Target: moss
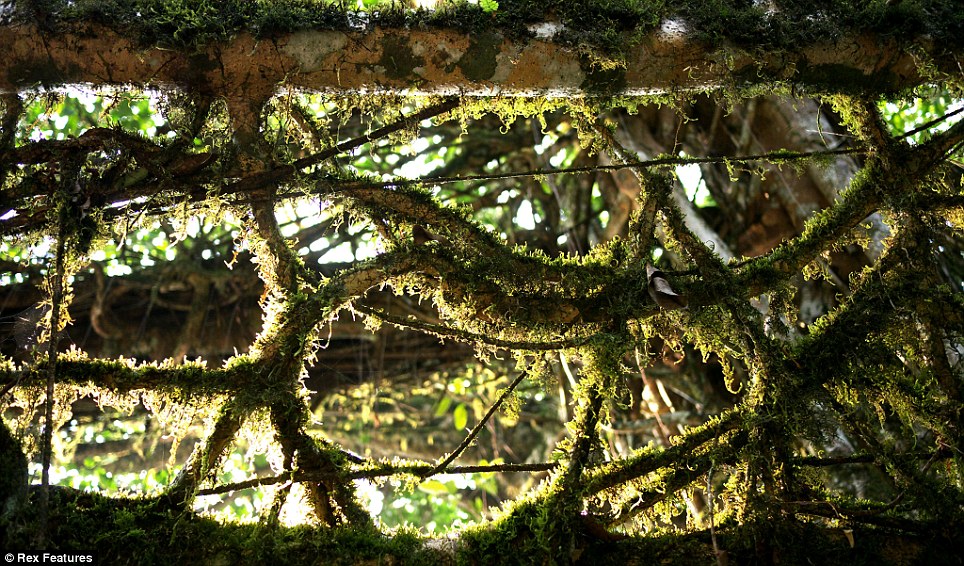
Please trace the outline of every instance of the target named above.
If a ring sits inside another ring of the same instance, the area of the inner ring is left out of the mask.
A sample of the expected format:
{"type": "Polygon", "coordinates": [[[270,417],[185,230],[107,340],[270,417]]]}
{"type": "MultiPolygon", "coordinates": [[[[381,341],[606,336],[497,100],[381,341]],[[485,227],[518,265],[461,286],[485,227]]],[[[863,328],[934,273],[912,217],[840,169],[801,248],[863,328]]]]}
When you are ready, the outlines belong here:
{"type": "Polygon", "coordinates": [[[490,32],[484,32],[471,37],[469,47],[457,64],[466,78],[473,81],[486,81],[492,78],[497,68],[497,55],[499,54],[502,37],[498,34],[490,32]]]}
{"type": "Polygon", "coordinates": [[[566,559],[552,553],[552,549],[536,542],[535,533],[541,528],[546,517],[540,513],[538,501],[516,509],[512,515],[485,527],[466,531],[460,541],[457,563],[467,565],[494,564],[504,565],[542,563],[562,563],[614,565],[687,564],[700,565],[716,562],[716,548],[721,552],[720,560],[742,564],[767,563],[771,561],[794,565],[798,564],[859,565],[909,563],[947,563],[960,534],[936,530],[923,535],[897,536],[890,530],[846,525],[832,526],[774,518],[770,521],[737,525],[729,523],[718,526],[713,538],[708,530],[685,534],[660,533],[647,536],[604,541],[580,530],[574,552],[566,559]]]}
{"type": "Polygon", "coordinates": [[[706,538],[689,535],[663,535],[612,542],[593,541],[583,550],[577,563],[586,564],[613,565],[670,564],[682,566],[714,564],[716,560],[711,544],[707,544],[706,538]]]}
{"type": "Polygon", "coordinates": [[[738,0],[685,0],[672,4],[672,14],[692,25],[699,38],[714,45],[729,42],[741,48],[766,49],[787,49],[814,42],[839,39],[850,33],[873,32],[889,37],[908,38],[928,33],[935,34],[959,46],[962,36],[950,37],[961,29],[964,18],[952,1],[928,0],[921,2],[864,2],[853,0],[828,0],[818,3],[794,0],[784,0],[768,4],[738,0]],[[944,14],[948,19],[939,24],[932,19],[932,14],[944,14]]]}
{"type": "Polygon", "coordinates": [[[399,38],[392,36],[387,36],[382,40],[383,56],[379,63],[385,69],[385,73],[388,78],[395,79],[407,79],[413,77],[413,70],[417,67],[423,66],[425,62],[423,58],[415,55],[410,46],[399,38]]]}
{"type": "MultiPolygon", "coordinates": [[[[398,564],[425,565],[446,563],[444,553],[427,549],[415,533],[402,531],[392,536],[349,528],[271,527],[254,524],[245,525],[227,524],[189,512],[175,512],[153,499],[129,500],[119,505],[117,500],[90,493],[84,493],[53,487],[50,542],[49,550],[94,553],[100,562],[118,564],[158,564],[167,563],[190,564],[304,564],[311,563],[338,564],[356,564],[360,561],[394,560],[398,564]]],[[[8,532],[3,539],[5,547],[34,548],[30,529],[19,527],[8,532]]],[[[14,523],[27,526],[37,518],[31,506],[14,523]]]]}
{"type": "MultiPolygon", "coordinates": [[[[435,11],[404,9],[402,4],[388,1],[368,3],[367,25],[387,27],[446,27],[473,33],[495,30],[508,37],[517,39],[529,37],[528,25],[555,18],[566,27],[559,40],[572,47],[587,46],[608,57],[622,58],[645,33],[656,28],[666,19],[682,20],[691,27],[699,40],[721,47],[767,50],[791,48],[812,42],[838,39],[848,33],[872,32],[905,39],[927,34],[951,48],[962,45],[964,18],[955,0],[924,0],[894,3],[828,0],[815,7],[812,2],[781,1],[769,12],[764,4],[739,0],[690,0],[668,3],[663,0],[602,0],[591,2],[502,0],[493,13],[467,2],[444,3],[435,11]]],[[[96,21],[125,31],[146,44],[191,48],[226,39],[245,30],[263,38],[305,29],[353,29],[353,18],[347,5],[325,0],[275,0],[254,2],[235,0],[213,3],[200,0],[138,0],[130,3],[117,0],[46,0],[18,10],[21,20],[40,21],[50,29],[74,21],[96,21]]]]}
{"type": "Polygon", "coordinates": [[[546,541],[540,539],[537,534],[545,528],[547,521],[552,519],[546,515],[546,498],[541,496],[514,503],[501,518],[489,524],[464,530],[461,536],[456,563],[464,565],[501,564],[523,564],[550,560],[551,553],[546,541]]]}

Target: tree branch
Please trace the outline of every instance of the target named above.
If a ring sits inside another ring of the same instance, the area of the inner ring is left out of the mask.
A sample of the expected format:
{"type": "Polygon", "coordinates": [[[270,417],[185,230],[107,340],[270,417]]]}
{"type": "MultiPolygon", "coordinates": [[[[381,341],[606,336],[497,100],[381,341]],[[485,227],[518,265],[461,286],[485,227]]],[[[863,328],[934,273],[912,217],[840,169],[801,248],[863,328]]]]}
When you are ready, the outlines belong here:
{"type": "MultiPolygon", "coordinates": [[[[332,478],[334,474],[310,470],[297,470],[292,473],[252,479],[225,485],[197,490],[197,496],[214,495],[286,482],[319,481],[332,478]]],[[[435,468],[434,464],[425,463],[421,464],[403,465],[392,464],[382,465],[372,468],[337,473],[338,477],[351,480],[368,479],[410,474],[424,478],[430,476],[426,472],[435,468]]],[[[558,468],[558,463],[548,463],[524,464],[501,464],[454,466],[447,467],[443,473],[449,475],[460,474],[546,472],[558,468]]]]}
{"type": "Polygon", "coordinates": [[[522,381],[527,374],[523,370],[504,391],[500,395],[498,399],[492,405],[485,414],[454,451],[430,470],[422,475],[422,479],[437,474],[444,473],[448,465],[458,457],[471,443],[505,399],[522,381]]]}

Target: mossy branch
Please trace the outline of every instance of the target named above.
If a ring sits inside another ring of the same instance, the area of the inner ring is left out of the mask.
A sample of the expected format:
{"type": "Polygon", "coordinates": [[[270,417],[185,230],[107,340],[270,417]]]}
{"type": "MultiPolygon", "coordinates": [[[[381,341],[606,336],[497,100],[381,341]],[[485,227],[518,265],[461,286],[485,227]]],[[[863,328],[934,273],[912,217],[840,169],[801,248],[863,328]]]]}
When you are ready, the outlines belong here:
{"type": "MultiPolygon", "coordinates": [[[[318,189],[308,189],[311,194],[326,194],[339,184],[347,190],[358,188],[379,189],[389,189],[420,184],[431,186],[463,183],[477,181],[487,181],[532,178],[558,175],[591,174],[599,172],[632,169],[643,170],[667,168],[683,165],[716,164],[743,164],[761,161],[772,163],[788,163],[814,161],[833,156],[867,154],[868,149],[858,147],[827,150],[798,152],[783,150],[740,156],[714,157],[660,157],[614,164],[527,170],[501,173],[489,173],[455,176],[431,176],[415,179],[399,179],[387,181],[357,180],[343,180],[336,183],[327,171],[307,174],[306,179],[320,184],[318,189]]],[[[305,190],[279,191],[278,198],[295,198],[304,196],[305,190]]]]}
{"type": "Polygon", "coordinates": [[[647,169],[667,159],[663,158],[643,162],[616,139],[613,133],[601,119],[597,118],[593,126],[594,132],[618,165],[616,167],[628,167],[636,179],[640,187],[638,198],[639,210],[632,226],[635,257],[640,261],[647,262],[656,241],[656,215],[661,206],[666,204],[665,195],[659,194],[661,178],[647,169]]]}
{"type": "MultiPolygon", "coordinates": [[[[42,443],[41,450],[42,457],[40,511],[41,535],[42,546],[46,548],[46,538],[48,534],[48,518],[50,479],[50,469],[52,454],[52,443],[54,423],[54,388],[57,377],[57,353],[59,345],[61,320],[64,296],[66,254],[68,249],[66,241],[68,237],[67,218],[70,211],[60,210],[55,254],[52,270],[48,273],[51,307],[49,325],[49,339],[47,351],[45,373],[45,393],[42,443]]],[[[70,204],[65,195],[60,206],[66,208],[70,204]]]]}
{"type": "Polygon", "coordinates": [[[417,126],[421,122],[438,116],[457,108],[461,101],[457,98],[450,98],[442,102],[418,111],[395,122],[358,137],[337,144],[324,150],[298,160],[288,165],[283,165],[268,171],[253,174],[226,187],[224,192],[228,194],[241,193],[250,193],[276,186],[290,179],[298,172],[323,162],[334,157],[390,135],[399,131],[417,126]]]}
{"type": "Polygon", "coordinates": [[[592,494],[630,482],[662,468],[668,468],[681,461],[706,443],[714,442],[727,432],[739,429],[744,411],[737,409],[731,409],[698,428],[692,429],[674,440],[675,444],[668,448],[645,448],[638,450],[623,461],[607,465],[591,474],[585,485],[585,493],[592,494]]]}
{"type": "Polygon", "coordinates": [[[780,245],[768,254],[750,261],[739,269],[739,285],[746,290],[746,296],[755,296],[784,283],[866,218],[880,206],[883,182],[880,157],[871,156],[864,167],[855,177],[836,203],[808,220],[801,235],[780,245]]]}
{"type": "Polygon", "coordinates": [[[219,471],[219,465],[244,422],[251,408],[243,406],[235,400],[229,400],[221,407],[218,418],[207,437],[195,447],[188,461],[165,492],[164,497],[174,505],[183,509],[190,508],[201,483],[210,475],[219,471]]]}
{"type": "MultiPolygon", "coordinates": [[[[193,362],[178,364],[173,362],[161,363],[150,362],[138,364],[131,360],[93,360],[80,357],[74,352],[60,353],[57,360],[57,382],[83,388],[95,388],[121,394],[128,394],[141,389],[168,391],[183,399],[188,397],[197,399],[212,398],[256,385],[259,379],[257,370],[244,358],[239,358],[224,368],[209,369],[193,362]]],[[[43,382],[45,373],[36,367],[18,367],[11,366],[0,367],[0,384],[22,386],[28,386],[43,382]]]]}
{"type": "Polygon", "coordinates": [[[370,308],[364,305],[356,303],[351,307],[357,311],[381,321],[387,322],[400,328],[408,328],[428,333],[443,338],[447,338],[471,344],[483,344],[500,348],[515,350],[536,351],[550,351],[577,348],[586,344],[592,338],[588,337],[563,339],[552,341],[543,341],[509,340],[501,339],[485,334],[471,332],[442,324],[435,324],[409,317],[400,317],[378,309],[370,308]]]}
{"type": "Polygon", "coordinates": [[[315,284],[319,283],[312,272],[304,268],[303,262],[292,248],[286,242],[279,228],[272,198],[252,202],[255,229],[259,238],[263,241],[263,247],[256,253],[262,277],[265,282],[267,293],[277,294],[279,298],[292,295],[297,291],[301,280],[308,279],[315,284]]]}
{"type": "Polygon", "coordinates": [[[748,444],[748,436],[744,430],[726,432],[714,445],[701,447],[700,451],[695,454],[691,454],[665,468],[665,472],[649,483],[653,486],[634,490],[631,500],[626,502],[612,515],[609,526],[614,526],[626,522],[688,486],[702,480],[714,466],[735,463],[740,452],[748,444]]]}
{"type": "Polygon", "coordinates": [[[342,451],[326,442],[319,443],[306,433],[305,428],[307,421],[307,409],[292,389],[292,396],[288,401],[275,403],[270,409],[271,421],[276,433],[275,438],[281,445],[285,458],[285,468],[293,472],[301,468],[320,472],[323,476],[313,481],[305,480],[309,500],[319,520],[324,524],[331,526],[348,524],[355,528],[374,530],[374,524],[371,517],[357,500],[352,483],[345,475],[351,463],[342,451]]]}

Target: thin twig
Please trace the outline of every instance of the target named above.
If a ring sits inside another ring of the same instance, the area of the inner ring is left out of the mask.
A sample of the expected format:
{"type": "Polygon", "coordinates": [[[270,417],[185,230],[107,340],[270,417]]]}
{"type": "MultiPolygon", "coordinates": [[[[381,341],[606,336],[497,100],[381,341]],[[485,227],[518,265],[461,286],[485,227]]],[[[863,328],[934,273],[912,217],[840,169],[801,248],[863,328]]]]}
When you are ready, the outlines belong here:
{"type": "MultiPolygon", "coordinates": [[[[408,466],[390,466],[358,470],[345,473],[339,472],[320,472],[306,471],[252,479],[234,483],[198,490],[196,496],[214,495],[281,483],[288,481],[296,482],[329,480],[334,476],[345,480],[368,479],[404,474],[414,474],[419,475],[434,468],[433,464],[417,464],[408,466]]],[[[444,473],[449,474],[540,472],[550,471],[558,467],[558,463],[551,462],[528,464],[501,464],[454,466],[448,467],[444,473]]]]}
{"type": "Polygon", "coordinates": [[[709,526],[712,544],[716,561],[718,566],[723,566],[722,558],[715,533],[713,499],[714,499],[712,487],[713,468],[712,464],[707,475],[707,494],[708,510],[710,522],[709,526]]]}
{"type": "MultiPolygon", "coordinates": [[[[329,194],[341,191],[364,188],[393,188],[407,186],[427,185],[431,186],[474,181],[501,180],[567,174],[590,173],[628,169],[639,169],[694,164],[707,164],[740,163],[765,160],[784,161],[791,161],[811,158],[866,153],[867,149],[859,148],[844,149],[809,152],[791,152],[779,151],[735,157],[664,157],[611,165],[600,165],[555,169],[538,169],[512,172],[444,177],[427,177],[415,179],[399,178],[389,181],[379,181],[357,180],[341,181],[331,178],[327,171],[318,172],[308,176],[309,180],[324,182],[324,186],[320,190],[306,191],[301,188],[275,194],[276,198],[299,198],[311,194],[329,194]]],[[[222,196],[243,191],[236,187],[230,187],[222,191],[222,196]]],[[[253,199],[249,196],[235,202],[249,202],[253,199]]],[[[247,181],[242,179],[239,184],[247,181]]]]}
{"type": "Polygon", "coordinates": [[[0,400],[16,386],[18,385],[19,379],[11,382],[4,386],[0,391],[0,400]]]}
{"type": "Polygon", "coordinates": [[[423,479],[430,476],[444,472],[445,468],[461,454],[471,443],[478,434],[489,419],[500,406],[505,399],[522,381],[526,375],[526,371],[522,371],[515,379],[502,393],[485,415],[470,432],[456,449],[447,457],[433,468],[424,474],[420,474],[423,479]]]}
{"type": "Polygon", "coordinates": [[[362,313],[384,321],[401,328],[420,330],[460,341],[471,343],[482,343],[507,349],[546,350],[558,350],[577,347],[586,343],[589,338],[563,340],[554,342],[534,342],[505,340],[452,328],[412,318],[406,318],[393,315],[384,311],[356,303],[353,308],[362,313]]]}
{"type": "Polygon", "coordinates": [[[50,477],[49,471],[52,457],[53,411],[60,318],[60,311],[63,297],[65,240],[66,234],[64,212],[60,213],[54,269],[51,274],[51,310],[46,373],[46,394],[44,412],[44,423],[42,439],[42,461],[40,507],[39,511],[41,527],[39,534],[44,542],[41,546],[45,548],[48,524],[49,493],[50,477]]]}
{"type": "MultiPolygon", "coordinates": [[[[865,148],[849,148],[847,149],[827,150],[811,152],[793,152],[779,151],[732,157],[665,157],[607,165],[598,165],[553,169],[540,169],[512,172],[443,177],[428,177],[417,179],[400,179],[382,182],[360,182],[359,185],[371,188],[388,188],[419,183],[427,185],[439,185],[463,182],[513,179],[518,178],[580,173],[592,173],[600,171],[609,171],[695,164],[707,164],[740,163],[765,160],[790,161],[821,157],[867,153],[865,148]]],[[[304,191],[296,191],[291,193],[279,193],[279,196],[304,196],[304,191]]]]}
{"type": "Polygon", "coordinates": [[[963,106],[952,111],[948,112],[913,129],[897,137],[897,139],[903,139],[914,135],[928,129],[937,124],[964,111],[964,106],[963,106]]]}
{"type": "MultiPolygon", "coordinates": [[[[878,458],[873,454],[854,454],[849,456],[829,457],[806,456],[792,459],[791,462],[796,465],[814,467],[821,467],[841,465],[874,463],[878,458]]],[[[948,455],[938,450],[934,452],[927,451],[902,453],[901,456],[909,456],[922,459],[935,457],[939,455],[948,455]]]]}
{"type": "MultiPolygon", "coordinates": [[[[342,181],[331,178],[327,171],[319,172],[308,175],[305,180],[319,182],[324,186],[318,189],[307,191],[302,188],[278,192],[273,196],[276,201],[289,198],[302,198],[310,194],[319,195],[330,195],[338,191],[362,188],[389,188],[418,185],[439,185],[475,181],[499,180],[556,175],[692,164],[737,163],[768,160],[781,161],[792,161],[810,158],[867,153],[863,147],[812,152],[787,152],[779,151],[752,155],[731,157],[665,157],[624,164],[602,165],[557,169],[543,169],[504,173],[413,179],[398,179],[384,182],[361,180],[342,181]]],[[[239,204],[249,204],[265,197],[253,197],[248,193],[258,188],[278,183],[290,177],[299,168],[305,168],[337,155],[339,151],[353,149],[384,134],[386,129],[398,130],[410,124],[418,117],[422,117],[420,113],[399,122],[345,142],[327,150],[282,167],[244,178],[220,190],[219,194],[223,200],[239,204]],[[229,195],[237,195],[233,200],[229,195]]],[[[167,207],[157,206],[152,210],[146,203],[135,208],[132,203],[127,209],[108,209],[103,211],[105,218],[109,219],[123,214],[144,213],[154,214],[165,211],[167,207]]],[[[19,216],[0,223],[0,235],[16,234],[30,228],[31,218],[19,216]]],[[[207,195],[206,191],[188,192],[188,200],[203,200],[207,195]]],[[[439,113],[440,107],[447,110],[446,106],[440,105],[424,110],[439,113]]],[[[135,193],[127,196],[134,198],[141,194],[135,193]]]]}
{"type": "Polygon", "coordinates": [[[454,109],[460,105],[460,99],[452,98],[441,103],[421,110],[398,121],[355,138],[340,143],[314,154],[298,160],[289,165],[284,165],[271,170],[245,177],[226,188],[222,193],[231,193],[246,192],[262,187],[275,185],[280,182],[289,178],[296,172],[315,165],[348,151],[352,150],[406,128],[454,109]]]}

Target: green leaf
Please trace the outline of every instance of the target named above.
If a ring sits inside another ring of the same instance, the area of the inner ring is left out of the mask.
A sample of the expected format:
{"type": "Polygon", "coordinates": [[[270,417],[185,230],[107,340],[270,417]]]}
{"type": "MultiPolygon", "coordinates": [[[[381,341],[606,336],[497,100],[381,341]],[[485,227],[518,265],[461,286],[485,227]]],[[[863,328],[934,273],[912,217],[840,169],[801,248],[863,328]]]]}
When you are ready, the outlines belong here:
{"type": "Polygon", "coordinates": [[[449,397],[443,397],[439,402],[436,408],[435,413],[435,417],[440,417],[444,415],[448,410],[453,400],[449,397]]]}
{"type": "Polygon", "coordinates": [[[437,480],[429,480],[419,484],[419,490],[430,494],[439,495],[449,494],[449,490],[445,483],[443,483],[437,480]]]}
{"type": "Polygon", "coordinates": [[[499,7],[499,3],[495,0],[480,0],[479,4],[483,11],[487,13],[491,13],[496,11],[499,7]]]}
{"type": "Polygon", "coordinates": [[[468,412],[465,404],[459,404],[456,408],[454,412],[454,424],[456,429],[461,430],[465,428],[467,424],[468,416],[468,412]]]}
{"type": "Polygon", "coordinates": [[[478,482],[478,486],[482,488],[485,492],[493,496],[498,496],[498,486],[494,479],[490,479],[478,482]]]}

